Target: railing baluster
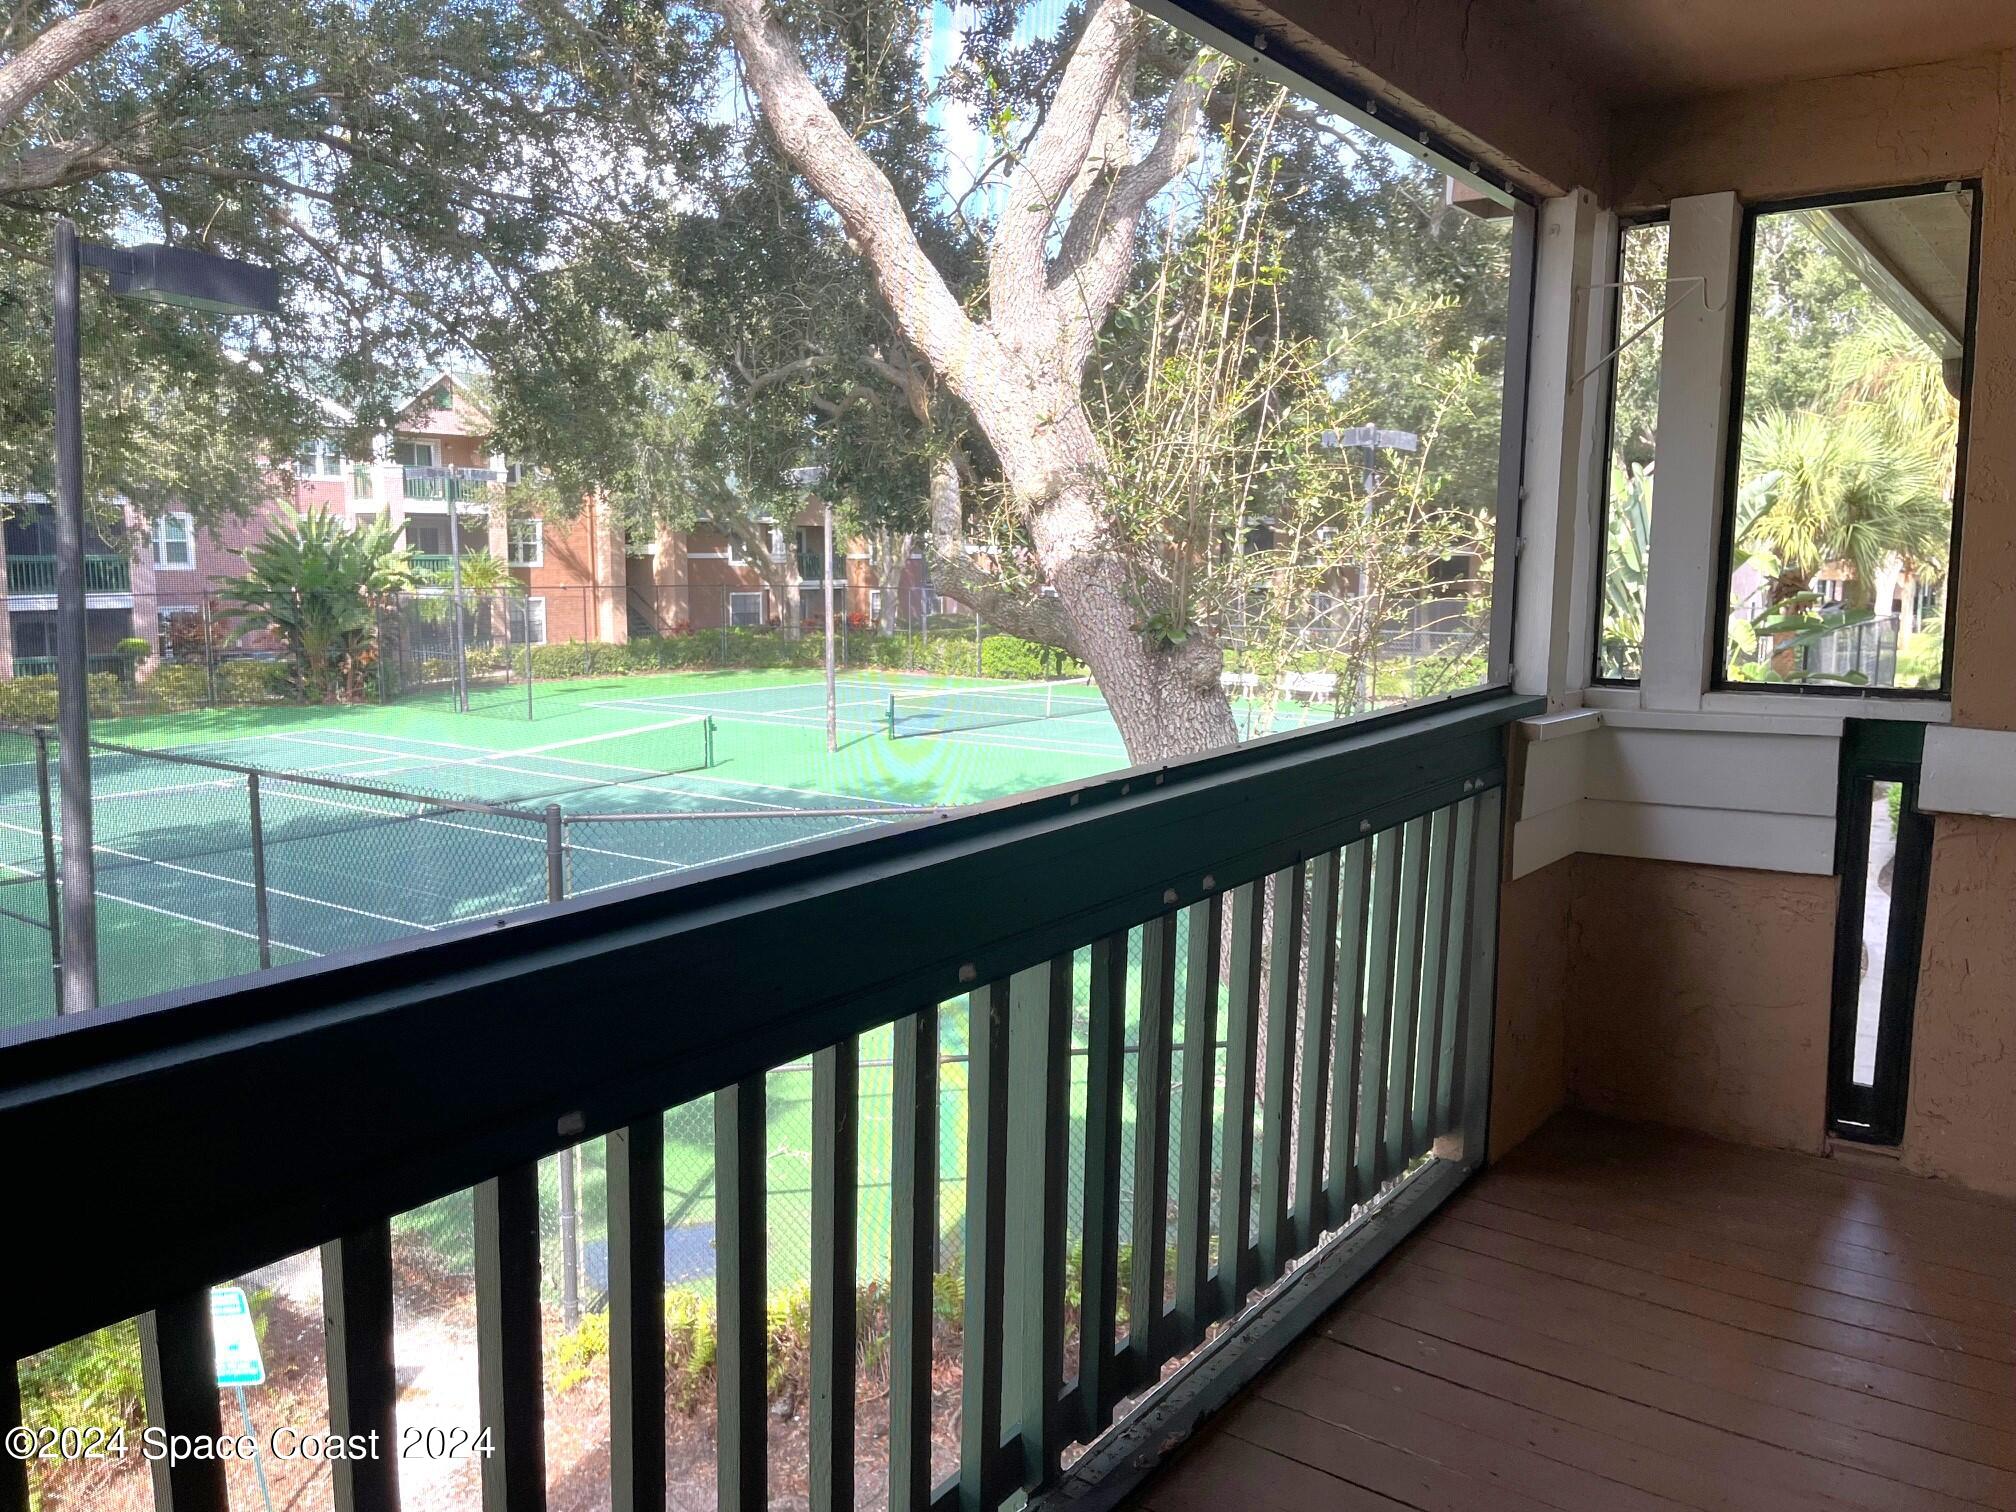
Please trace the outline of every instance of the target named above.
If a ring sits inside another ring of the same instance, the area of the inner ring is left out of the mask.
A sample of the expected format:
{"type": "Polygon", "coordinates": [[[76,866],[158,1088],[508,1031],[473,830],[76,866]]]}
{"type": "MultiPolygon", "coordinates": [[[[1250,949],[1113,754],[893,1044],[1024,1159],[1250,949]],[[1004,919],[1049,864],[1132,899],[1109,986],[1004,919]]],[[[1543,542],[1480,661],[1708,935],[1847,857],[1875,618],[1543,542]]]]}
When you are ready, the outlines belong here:
{"type": "Polygon", "coordinates": [[[1018,1206],[1012,1217],[1011,1240],[1015,1253],[1013,1324],[1017,1338],[1017,1399],[1025,1490],[1046,1487],[1057,1475],[1065,1439],[1061,1415],[1067,1167],[1069,1124],[1070,1015],[1074,962],[1069,953],[1011,978],[1010,1077],[1011,1164],[1018,1206]]]}
{"type": "Polygon", "coordinates": [[[1426,818],[1416,818],[1405,823],[1400,888],[1400,909],[1397,930],[1386,1080],[1382,1089],[1380,1171],[1382,1181],[1402,1173],[1407,1163],[1405,1144],[1407,1098],[1411,1087],[1423,946],[1422,927],[1428,871],[1426,863],[1429,836],[1426,818]]]}
{"type": "Polygon", "coordinates": [[[1122,1395],[1114,1349],[1117,1317],[1119,1194],[1127,957],[1127,935],[1117,934],[1092,943],[1088,1028],[1086,1128],[1084,1149],[1079,1374],[1083,1419],[1077,1436],[1086,1442],[1103,1430],[1122,1395]]]}
{"type": "Polygon", "coordinates": [[[1344,1224],[1360,1194],[1354,1151],[1365,1027],[1365,994],[1374,843],[1368,839],[1352,843],[1341,853],[1338,956],[1339,990],[1331,1076],[1330,1133],[1331,1153],[1326,1190],[1326,1221],[1332,1228],[1344,1224]]]}
{"type": "Polygon", "coordinates": [[[1465,800],[1454,807],[1451,844],[1452,876],[1446,943],[1447,960],[1440,997],[1430,1125],[1431,1137],[1448,1133],[1453,1121],[1454,1077],[1469,941],[1469,923],[1474,861],[1475,800],[1465,800]]]}
{"type": "Polygon", "coordinates": [[[1488,1139],[1487,1120],[1491,1073],[1492,1020],[1500,882],[1500,837],[1502,790],[1494,789],[1475,800],[1477,812],[1470,868],[1473,922],[1465,955],[1465,983],[1454,1118],[1462,1127],[1465,1160],[1474,1164],[1486,1159],[1488,1139]]]}
{"type": "Polygon", "coordinates": [[[1002,1474],[1002,1342],[1005,1251],[1006,1128],[1009,1063],[1008,1026],[1009,984],[1002,980],[969,995],[968,1129],[967,1134],[964,1342],[959,1500],[963,1512],[994,1512],[1009,1491],[1002,1474]]]}
{"type": "Polygon", "coordinates": [[[927,1512],[931,1502],[932,1352],[933,1286],[936,1250],[935,1197],[939,1181],[939,1075],[937,1010],[929,1007],[895,1022],[892,1030],[891,1294],[889,1478],[889,1512],[927,1512]]]}
{"type": "Polygon", "coordinates": [[[647,1118],[609,1135],[606,1146],[608,1227],[611,1430],[610,1457],[613,1512],[662,1512],[666,1501],[665,1452],[665,1209],[664,1118],[647,1118]]]}
{"type": "Polygon", "coordinates": [[[1340,856],[1337,851],[1325,851],[1312,860],[1308,915],[1308,977],[1304,997],[1302,1029],[1302,1080],[1299,1092],[1293,1204],[1293,1246],[1297,1253],[1309,1251],[1324,1226],[1322,1182],[1325,1124],[1328,1113],[1327,1082],[1331,1058],[1332,1017],[1335,1005],[1338,940],[1337,911],[1340,856]]]}
{"type": "Polygon", "coordinates": [[[1161,1359],[1156,1350],[1166,1331],[1163,1321],[1167,1247],[1169,1119],[1178,920],[1171,912],[1148,921],[1142,928],[1142,972],[1136,1066],[1133,1215],[1128,1349],[1134,1360],[1132,1372],[1134,1383],[1152,1380],[1161,1359]]]}
{"type": "Polygon", "coordinates": [[[1264,883],[1254,882],[1239,886],[1233,893],[1226,1034],[1227,1050],[1221,1168],[1218,1274],[1221,1310],[1227,1316],[1239,1311],[1253,1267],[1248,1257],[1253,1149],[1253,1119],[1265,922],[1264,883]]]}
{"type": "Polygon", "coordinates": [[[320,1253],[324,1297],[326,1366],[330,1432],[341,1438],[375,1433],[382,1448],[378,1455],[330,1461],[335,1512],[396,1512],[399,1508],[393,1294],[389,1222],[383,1222],[324,1244],[320,1253]]]}
{"type": "Polygon", "coordinates": [[[1290,1175],[1289,1140],[1296,1060],[1297,1010],[1301,989],[1305,869],[1300,862],[1273,875],[1273,923],[1268,980],[1267,1038],[1261,1113],[1259,1242],[1261,1281],[1271,1282],[1284,1272],[1291,1253],[1288,1222],[1290,1175]]]}
{"type": "Polygon", "coordinates": [[[813,1056],[811,1376],[810,1504],[814,1512],[851,1512],[854,1505],[854,1446],[857,1346],[856,1328],[859,1056],[857,1039],[851,1036],[813,1056]]]}
{"type": "Polygon", "coordinates": [[[1208,1290],[1212,1228],[1209,1201],[1217,1071],[1217,1019],[1223,913],[1220,893],[1189,907],[1186,962],[1177,1212],[1177,1348],[1187,1349],[1202,1340],[1209,1312],[1208,1290]]]}
{"type": "Polygon", "coordinates": [[[1355,1160],[1357,1200],[1363,1202],[1376,1193],[1382,1176],[1383,1124],[1392,994],[1399,868],[1404,831],[1396,826],[1378,834],[1372,872],[1364,1017],[1358,1079],[1355,1160]]]}
{"type": "Polygon", "coordinates": [[[1446,807],[1430,815],[1427,906],[1422,935],[1422,971],[1419,995],[1419,1020],[1407,1099],[1406,1143],[1410,1158],[1426,1148],[1434,1134],[1432,1102],[1439,1057],[1443,987],[1451,968],[1451,943],[1447,932],[1450,913],[1450,895],[1454,874],[1453,813],[1446,807]]]}
{"type": "Polygon", "coordinates": [[[535,1163],[513,1168],[476,1187],[474,1264],[477,1317],[479,1413],[482,1426],[491,1433],[492,1452],[481,1462],[483,1512],[539,1512],[545,1505],[538,1172],[535,1163]]]}
{"type": "MultiPolygon", "coordinates": [[[[143,1384],[148,1425],[172,1435],[205,1436],[213,1440],[222,1432],[211,1328],[211,1303],[207,1290],[177,1295],[140,1319],[143,1384]]],[[[150,1460],[156,1512],[229,1512],[223,1459],[191,1455],[172,1462],[166,1455],[150,1460]]]]}
{"type": "Polygon", "coordinates": [[[765,1512],[768,1506],[766,1140],[766,1078],[760,1073],[714,1094],[716,1186],[717,1402],[717,1504],[721,1512],[765,1512]]]}
{"type": "MultiPolygon", "coordinates": [[[[0,1451],[0,1512],[29,1512],[28,1458],[0,1451]]],[[[0,1376],[0,1444],[16,1428],[22,1426],[22,1412],[19,1385],[18,1364],[10,1356],[0,1376]]]]}

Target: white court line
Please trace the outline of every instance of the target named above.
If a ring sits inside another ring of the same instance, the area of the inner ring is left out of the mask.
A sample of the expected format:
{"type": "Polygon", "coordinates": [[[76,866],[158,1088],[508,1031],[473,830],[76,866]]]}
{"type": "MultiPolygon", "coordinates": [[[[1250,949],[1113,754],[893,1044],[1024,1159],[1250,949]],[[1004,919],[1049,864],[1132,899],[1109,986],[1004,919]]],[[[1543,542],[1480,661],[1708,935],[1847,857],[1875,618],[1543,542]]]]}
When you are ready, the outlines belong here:
{"type": "MultiPolygon", "coordinates": [[[[124,849],[114,844],[93,842],[92,851],[205,879],[249,890],[256,886],[253,882],[124,849]]],[[[288,891],[268,884],[268,895],[286,898],[417,930],[429,931],[436,927],[288,891]]],[[[18,826],[7,825],[2,827],[33,833],[18,826]]],[[[243,849],[234,845],[231,850],[243,849]]]]}
{"type": "MultiPolygon", "coordinates": [[[[666,869],[659,875],[666,875],[739,860],[804,843],[808,840],[829,838],[861,828],[880,827],[880,821],[865,818],[847,822],[841,827],[816,836],[798,837],[729,853],[703,861],[680,863],[659,863],[666,869]]],[[[644,876],[619,879],[570,892],[570,897],[585,896],[594,892],[650,879],[644,876]]]]}
{"type": "MultiPolygon", "coordinates": [[[[188,923],[250,940],[257,940],[256,933],[240,929],[106,891],[101,887],[94,887],[94,896],[188,923]]],[[[273,940],[269,936],[268,944],[316,958],[322,956],[321,952],[273,940]]],[[[9,869],[25,875],[35,875],[25,868],[0,862],[9,869]]]]}
{"type": "MultiPolygon", "coordinates": [[[[680,782],[699,781],[780,792],[790,792],[835,799],[854,805],[886,804],[892,808],[903,809],[914,807],[897,801],[783,784],[725,777],[702,771],[692,771],[673,774],[655,773],[653,779],[680,782]]],[[[454,750],[481,751],[485,748],[454,742],[437,741],[402,736],[398,738],[454,750]]],[[[425,752],[409,753],[415,761],[425,760],[425,752]]],[[[761,804],[758,806],[789,809],[787,804],[761,804]]],[[[733,799],[739,802],[759,804],[757,799],[733,799]]]]}

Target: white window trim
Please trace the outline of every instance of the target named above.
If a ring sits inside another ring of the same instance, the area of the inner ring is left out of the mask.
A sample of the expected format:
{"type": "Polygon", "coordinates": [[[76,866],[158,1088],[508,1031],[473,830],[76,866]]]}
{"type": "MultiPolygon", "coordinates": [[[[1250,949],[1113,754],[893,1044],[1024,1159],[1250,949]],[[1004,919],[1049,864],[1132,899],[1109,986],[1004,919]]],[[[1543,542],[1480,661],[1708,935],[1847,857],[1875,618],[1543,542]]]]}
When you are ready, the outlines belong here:
{"type": "MultiPolygon", "coordinates": [[[[321,438],[310,443],[308,448],[315,460],[300,470],[299,477],[305,481],[343,481],[346,474],[346,459],[333,439],[321,438]]],[[[301,461],[297,455],[297,467],[301,461]]]]}
{"type": "Polygon", "coordinates": [[[195,555],[195,536],[193,516],[187,511],[167,511],[155,517],[152,545],[153,560],[156,571],[192,571],[196,570],[195,555]],[[186,550],[188,559],[179,563],[166,560],[166,548],[172,544],[181,544],[186,550]],[[180,543],[171,542],[168,535],[169,521],[179,521],[183,532],[180,543]]]}
{"type": "Polygon", "coordinates": [[[419,440],[395,437],[393,457],[397,461],[397,448],[403,446],[419,449],[424,447],[428,461],[400,464],[407,466],[433,467],[440,465],[440,449],[438,443],[428,440],[419,440]]]}
{"type": "Polygon", "coordinates": [[[735,601],[739,599],[754,599],[757,605],[755,625],[759,628],[765,622],[764,605],[764,593],[758,590],[732,592],[728,594],[729,627],[736,627],[735,610],[735,601]]]}
{"type": "Polygon", "coordinates": [[[506,525],[507,537],[507,565],[513,567],[538,568],[544,566],[543,531],[543,519],[535,518],[510,521],[506,525]],[[521,555],[519,541],[513,537],[513,533],[528,525],[533,531],[532,549],[529,557],[521,555]]]}
{"type": "Polygon", "coordinates": [[[519,620],[526,628],[526,637],[532,645],[543,645],[548,643],[548,630],[546,613],[547,601],[544,596],[529,596],[515,601],[519,620]],[[537,609],[536,620],[537,635],[534,639],[530,634],[534,622],[533,611],[535,605],[537,609]]]}

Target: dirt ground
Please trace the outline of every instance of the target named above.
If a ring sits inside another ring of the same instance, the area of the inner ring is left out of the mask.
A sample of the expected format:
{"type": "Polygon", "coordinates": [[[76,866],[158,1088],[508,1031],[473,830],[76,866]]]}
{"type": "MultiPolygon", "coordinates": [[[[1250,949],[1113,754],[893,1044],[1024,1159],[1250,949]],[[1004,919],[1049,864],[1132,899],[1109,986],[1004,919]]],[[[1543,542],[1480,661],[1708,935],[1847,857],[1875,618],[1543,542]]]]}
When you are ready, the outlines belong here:
{"type": "MultiPolygon", "coordinates": [[[[428,1272],[401,1255],[396,1269],[399,1429],[473,1429],[478,1424],[474,1297],[467,1280],[428,1272]]],[[[280,1427],[315,1435],[328,1431],[319,1267],[306,1255],[246,1279],[272,1293],[262,1348],[268,1381],[246,1393],[255,1436],[264,1445],[280,1427]]],[[[545,1441],[550,1512],[599,1512],[609,1505],[609,1387],[606,1355],[591,1362],[583,1379],[557,1393],[549,1354],[545,1441]]],[[[43,1468],[38,1484],[45,1512],[150,1512],[154,1505],[149,1467],[135,1448],[125,1459],[43,1468]]],[[[715,1505],[715,1417],[710,1383],[688,1411],[671,1402],[667,1412],[667,1506],[679,1512],[713,1512],[715,1505]]],[[[770,1420],[771,1506],[784,1512],[809,1506],[809,1426],[806,1401],[788,1387],[772,1404],[770,1420]]],[[[401,1506],[408,1512],[480,1512],[480,1462],[468,1457],[400,1459],[401,1506]]],[[[863,1377],[857,1411],[857,1506],[870,1507],[887,1503],[887,1380],[863,1377]]],[[[333,1504],[327,1464],[269,1459],[263,1463],[273,1512],[320,1512],[333,1504]]],[[[934,1383],[934,1475],[942,1478],[956,1469],[959,1380],[956,1337],[941,1343],[934,1383]]],[[[226,1471],[233,1512],[265,1512],[254,1465],[236,1461],[226,1471]]],[[[226,1433],[243,1431],[236,1396],[220,1392],[220,1413],[226,1433]]],[[[545,1320],[549,1341],[560,1336],[558,1315],[545,1320]]]]}

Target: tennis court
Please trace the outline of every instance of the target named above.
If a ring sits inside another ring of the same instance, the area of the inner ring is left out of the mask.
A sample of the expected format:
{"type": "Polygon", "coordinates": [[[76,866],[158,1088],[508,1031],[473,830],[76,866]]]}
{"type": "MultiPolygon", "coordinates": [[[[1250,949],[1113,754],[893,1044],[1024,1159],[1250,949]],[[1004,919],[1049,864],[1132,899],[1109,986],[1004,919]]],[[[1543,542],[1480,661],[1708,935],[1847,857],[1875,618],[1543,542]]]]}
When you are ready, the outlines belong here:
{"type": "MultiPolygon", "coordinates": [[[[1117,730],[1096,690],[1083,683],[1016,685],[887,673],[846,675],[837,687],[837,750],[827,751],[825,686],[815,673],[775,671],[582,680],[548,689],[529,719],[455,714],[444,701],[325,709],[266,707],[107,723],[93,761],[102,998],[108,1003],[260,969],[262,954],[275,966],[381,945],[545,902],[551,886],[548,804],[561,809],[565,893],[576,895],[907,820],[922,812],[1108,771],[1126,760],[1117,730]],[[248,774],[258,773],[259,836],[251,834],[248,774]]],[[[54,1005],[34,764],[0,735],[0,1026],[49,1017],[54,1005]]],[[[809,1275],[810,1067],[796,1064],[770,1074],[771,1280],[782,1289],[809,1275]]],[[[711,1114],[705,1099],[667,1114],[668,1252],[677,1250],[676,1278],[699,1283],[711,1263],[713,1184],[711,1114]]],[[[965,1006],[949,1003],[941,1016],[940,1264],[957,1269],[963,1213],[965,1006]]],[[[889,1175],[887,1032],[864,1039],[860,1119],[863,1186],[886,1188],[889,1175]]],[[[401,1218],[398,1230],[424,1238],[451,1271],[466,1264],[471,1218],[466,1192],[401,1218]]],[[[592,1291],[602,1234],[600,1143],[581,1160],[585,1280],[592,1291]]],[[[878,1207],[862,1232],[863,1277],[887,1275],[887,1218],[878,1207]]],[[[559,1275],[557,1176],[542,1162],[549,1289],[559,1275]]],[[[1074,1138],[1083,1138],[1083,1025],[1077,1024],[1070,1097],[1074,1138]]]]}
{"type": "MultiPolygon", "coordinates": [[[[1117,730],[1094,690],[1084,684],[1007,688],[901,674],[851,675],[838,684],[838,751],[826,751],[824,683],[790,672],[674,675],[562,685],[529,721],[458,715],[440,705],[316,709],[262,708],[107,723],[92,754],[102,1000],[109,1003],[259,969],[371,947],[546,902],[554,893],[546,806],[561,809],[562,888],[570,897],[903,820],[918,813],[1107,770],[1125,760],[1117,730]]],[[[0,765],[0,1024],[33,1021],[54,1012],[41,821],[30,753],[16,736],[0,765]]]]}

